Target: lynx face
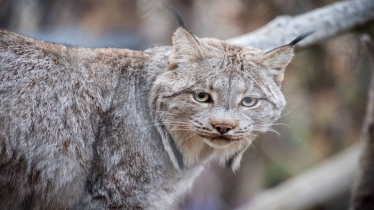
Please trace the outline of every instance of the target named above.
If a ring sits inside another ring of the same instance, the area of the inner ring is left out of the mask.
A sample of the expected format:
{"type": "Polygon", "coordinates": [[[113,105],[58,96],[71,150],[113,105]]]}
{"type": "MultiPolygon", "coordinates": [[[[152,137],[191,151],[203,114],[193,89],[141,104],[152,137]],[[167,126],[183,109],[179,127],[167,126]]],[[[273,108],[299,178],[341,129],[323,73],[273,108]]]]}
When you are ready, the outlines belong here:
{"type": "Polygon", "coordinates": [[[223,163],[229,161],[234,170],[239,167],[241,156],[245,150],[259,134],[268,130],[274,121],[278,119],[285,104],[285,100],[280,90],[284,69],[291,59],[293,55],[292,47],[286,46],[269,51],[264,51],[247,47],[233,46],[223,41],[212,39],[198,39],[182,28],[178,28],[173,38],[173,52],[169,58],[169,70],[159,76],[153,87],[150,102],[151,107],[156,110],[155,117],[160,125],[159,129],[171,136],[183,156],[184,164],[191,166],[212,156],[216,157],[223,163]]]}

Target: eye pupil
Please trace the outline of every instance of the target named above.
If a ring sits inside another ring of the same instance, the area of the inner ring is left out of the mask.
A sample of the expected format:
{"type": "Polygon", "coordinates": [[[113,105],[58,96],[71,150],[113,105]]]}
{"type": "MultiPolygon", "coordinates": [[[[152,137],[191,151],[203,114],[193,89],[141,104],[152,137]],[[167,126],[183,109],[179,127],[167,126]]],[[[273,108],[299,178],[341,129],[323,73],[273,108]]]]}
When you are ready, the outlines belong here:
{"type": "Polygon", "coordinates": [[[211,99],[209,94],[204,92],[198,92],[193,95],[195,96],[193,96],[196,101],[201,102],[210,102],[211,99]]]}
{"type": "Polygon", "coordinates": [[[244,100],[246,101],[244,102],[250,104],[253,100],[253,98],[249,97],[246,97],[244,100]]]}
{"type": "Polygon", "coordinates": [[[258,100],[258,99],[250,97],[245,97],[242,102],[242,106],[243,105],[247,107],[253,107],[257,104],[258,100]]]}
{"type": "Polygon", "coordinates": [[[198,97],[200,98],[204,98],[206,95],[207,94],[203,92],[199,92],[201,93],[198,93],[198,97]]]}

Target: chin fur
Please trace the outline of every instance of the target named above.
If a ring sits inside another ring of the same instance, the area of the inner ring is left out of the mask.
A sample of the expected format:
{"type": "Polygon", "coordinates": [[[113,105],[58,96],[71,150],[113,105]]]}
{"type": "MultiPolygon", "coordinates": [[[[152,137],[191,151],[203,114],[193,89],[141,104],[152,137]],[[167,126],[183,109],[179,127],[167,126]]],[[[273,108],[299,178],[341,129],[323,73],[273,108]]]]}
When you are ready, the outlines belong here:
{"type": "Polygon", "coordinates": [[[184,164],[188,167],[203,163],[209,160],[214,159],[218,160],[220,164],[224,165],[228,162],[231,162],[230,166],[234,172],[239,168],[241,158],[244,152],[251,144],[255,137],[237,140],[229,140],[222,138],[210,139],[202,137],[189,131],[173,131],[171,128],[171,135],[176,143],[177,146],[183,155],[184,164]]]}
{"type": "Polygon", "coordinates": [[[206,161],[210,159],[210,158],[213,154],[213,148],[206,144],[202,138],[203,137],[201,137],[190,132],[176,132],[170,131],[171,135],[176,143],[176,144],[178,148],[181,152],[183,156],[183,160],[185,165],[188,167],[190,167],[206,161]]]}

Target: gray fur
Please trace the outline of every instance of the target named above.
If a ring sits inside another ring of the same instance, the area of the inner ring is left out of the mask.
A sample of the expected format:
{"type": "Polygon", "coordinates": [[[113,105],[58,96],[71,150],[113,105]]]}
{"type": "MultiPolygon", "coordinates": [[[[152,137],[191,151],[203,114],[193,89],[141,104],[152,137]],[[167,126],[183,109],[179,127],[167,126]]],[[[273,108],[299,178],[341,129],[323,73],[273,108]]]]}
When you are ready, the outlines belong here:
{"type": "Polygon", "coordinates": [[[173,38],[173,47],[161,47],[140,51],[108,48],[94,49],[71,47],[36,40],[0,29],[0,209],[160,209],[173,209],[181,196],[189,190],[195,178],[203,169],[205,163],[215,158],[224,163],[230,159],[234,170],[238,168],[242,154],[259,133],[267,131],[280,114],[286,103],[280,89],[285,67],[293,56],[292,47],[283,47],[269,52],[247,47],[233,46],[219,40],[195,38],[184,29],[179,27],[173,38]],[[235,128],[223,137],[212,127],[212,122],[222,122],[235,124],[235,128]],[[212,95],[214,102],[209,104],[196,102],[192,96],[195,91],[203,91],[212,95]],[[241,98],[247,96],[260,97],[260,104],[254,108],[247,108],[239,105],[241,98]]]}

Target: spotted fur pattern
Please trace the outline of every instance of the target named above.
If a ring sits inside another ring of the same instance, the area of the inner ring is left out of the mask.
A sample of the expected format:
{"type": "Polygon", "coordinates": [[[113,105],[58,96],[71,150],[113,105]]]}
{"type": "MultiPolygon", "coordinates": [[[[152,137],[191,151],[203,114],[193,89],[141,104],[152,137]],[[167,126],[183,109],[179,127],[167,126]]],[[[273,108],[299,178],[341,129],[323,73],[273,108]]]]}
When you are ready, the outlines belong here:
{"type": "Polygon", "coordinates": [[[259,133],[266,132],[279,116],[286,103],[280,89],[285,66],[290,62],[293,54],[292,47],[287,46],[268,51],[232,45],[220,40],[196,38],[181,27],[173,36],[173,47],[158,47],[141,52],[124,49],[93,49],[72,47],[44,42],[0,29],[0,209],[80,209],[173,209],[181,196],[187,192],[196,176],[201,172],[205,163],[213,159],[229,163],[234,170],[238,169],[242,155],[259,133]],[[197,102],[193,96],[197,92],[209,93],[213,99],[208,103],[197,102]],[[233,129],[222,135],[214,127],[215,122],[233,125],[233,129]],[[253,97],[259,100],[255,107],[250,108],[240,105],[244,97],[253,97]]]}

